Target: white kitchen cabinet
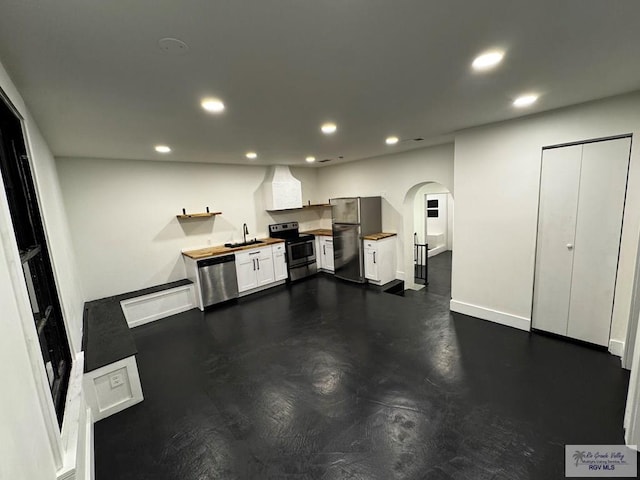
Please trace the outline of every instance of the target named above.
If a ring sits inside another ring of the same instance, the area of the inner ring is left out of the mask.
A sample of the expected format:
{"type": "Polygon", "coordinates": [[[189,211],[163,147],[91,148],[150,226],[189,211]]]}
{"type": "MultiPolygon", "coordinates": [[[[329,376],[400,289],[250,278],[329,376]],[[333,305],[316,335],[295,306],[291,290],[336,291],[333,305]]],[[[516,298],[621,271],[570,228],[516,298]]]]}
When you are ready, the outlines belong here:
{"type": "Polygon", "coordinates": [[[256,270],[256,261],[260,253],[261,252],[256,249],[235,253],[236,261],[236,269],[238,285],[238,291],[241,293],[256,288],[258,285],[258,280],[256,270]]]}
{"type": "Polygon", "coordinates": [[[371,283],[382,285],[387,283],[395,279],[396,265],[396,259],[395,236],[377,240],[363,240],[365,264],[365,278],[371,283]]]}
{"type": "Polygon", "coordinates": [[[630,149],[630,137],[548,149],[543,150],[532,322],[534,328],[604,346],[608,345],[617,269],[630,149]]]}
{"type": "Polygon", "coordinates": [[[332,236],[316,235],[316,260],[318,268],[324,271],[334,273],[334,257],[333,238],[332,236]]]}
{"type": "Polygon", "coordinates": [[[364,248],[365,276],[369,280],[375,282],[379,282],[379,270],[377,261],[379,260],[378,249],[375,242],[365,242],[365,245],[369,245],[364,248]]]}
{"type": "Polygon", "coordinates": [[[288,277],[287,265],[286,260],[286,249],[284,243],[272,245],[273,262],[275,281],[286,280],[288,277]]]}
{"type": "Polygon", "coordinates": [[[323,268],[323,259],[321,254],[322,250],[321,236],[317,235],[315,235],[315,240],[314,245],[316,257],[316,262],[318,270],[322,270],[323,268]]]}
{"type": "Polygon", "coordinates": [[[273,257],[271,248],[260,248],[256,263],[256,272],[258,287],[261,287],[273,283],[275,280],[273,257]]]}
{"type": "Polygon", "coordinates": [[[268,246],[235,253],[236,269],[239,293],[245,292],[251,290],[268,285],[276,281],[275,277],[272,250],[272,246],[268,246]]]}

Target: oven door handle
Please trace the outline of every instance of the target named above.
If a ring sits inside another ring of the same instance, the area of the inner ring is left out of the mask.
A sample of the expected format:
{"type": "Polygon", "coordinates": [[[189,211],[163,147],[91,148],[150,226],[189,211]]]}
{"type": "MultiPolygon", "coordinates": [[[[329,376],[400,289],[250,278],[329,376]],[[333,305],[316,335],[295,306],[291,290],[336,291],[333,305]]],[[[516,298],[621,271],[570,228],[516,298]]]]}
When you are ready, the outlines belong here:
{"type": "Polygon", "coordinates": [[[315,264],[318,262],[314,259],[312,260],[306,261],[303,263],[298,263],[291,265],[289,265],[289,269],[294,269],[304,267],[310,265],[315,264]]]}

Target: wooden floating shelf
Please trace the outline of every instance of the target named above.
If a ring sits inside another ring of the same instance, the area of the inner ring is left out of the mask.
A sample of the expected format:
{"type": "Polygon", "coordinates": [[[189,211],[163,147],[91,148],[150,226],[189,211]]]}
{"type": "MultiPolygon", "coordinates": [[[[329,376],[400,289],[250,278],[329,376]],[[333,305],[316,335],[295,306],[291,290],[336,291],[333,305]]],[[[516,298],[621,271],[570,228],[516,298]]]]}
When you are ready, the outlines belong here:
{"type": "Polygon", "coordinates": [[[211,217],[222,214],[222,212],[203,212],[203,213],[181,214],[175,216],[179,219],[200,218],[206,218],[211,217]]]}

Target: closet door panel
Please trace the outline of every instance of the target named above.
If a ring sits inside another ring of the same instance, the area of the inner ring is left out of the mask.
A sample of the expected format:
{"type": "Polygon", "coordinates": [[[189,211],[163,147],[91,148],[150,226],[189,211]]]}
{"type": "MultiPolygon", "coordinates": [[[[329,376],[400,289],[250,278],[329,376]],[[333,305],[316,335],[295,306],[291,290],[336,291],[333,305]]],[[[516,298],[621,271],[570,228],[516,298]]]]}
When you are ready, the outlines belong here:
{"type": "Polygon", "coordinates": [[[573,263],[573,251],[571,247],[574,241],[582,149],[582,145],[543,150],[538,226],[532,321],[533,328],[567,336],[567,327],[573,263]]]}
{"type": "Polygon", "coordinates": [[[619,139],[585,144],[583,150],[578,201],[573,267],[573,284],[571,290],[568,327],[568,336],[603,346],[608,346],[618,259],[630,148],[630,138],[619,139]]]}

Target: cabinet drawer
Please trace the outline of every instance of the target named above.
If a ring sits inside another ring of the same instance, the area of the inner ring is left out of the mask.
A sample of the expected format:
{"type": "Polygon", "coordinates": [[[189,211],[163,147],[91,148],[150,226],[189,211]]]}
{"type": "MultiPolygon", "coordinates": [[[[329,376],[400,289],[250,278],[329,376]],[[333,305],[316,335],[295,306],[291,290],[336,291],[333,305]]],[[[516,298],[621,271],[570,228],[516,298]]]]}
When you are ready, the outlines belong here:
{"type": "Polygon", "coordinates": [[[262,247],[254,249],[247,250],[235,253],[236,262],[242,262],[252,258],[254,258],[262,254],[265,250],[269,250],[271,248],[268,246],[266,247],[262,247]]]}
{"type": "Polygon", "coordinates": [[[364,248],[372,249],[376,249],[377,248],[377,244],[375,241],[371,241],[365,240],[364,243],[364,248]]]}

